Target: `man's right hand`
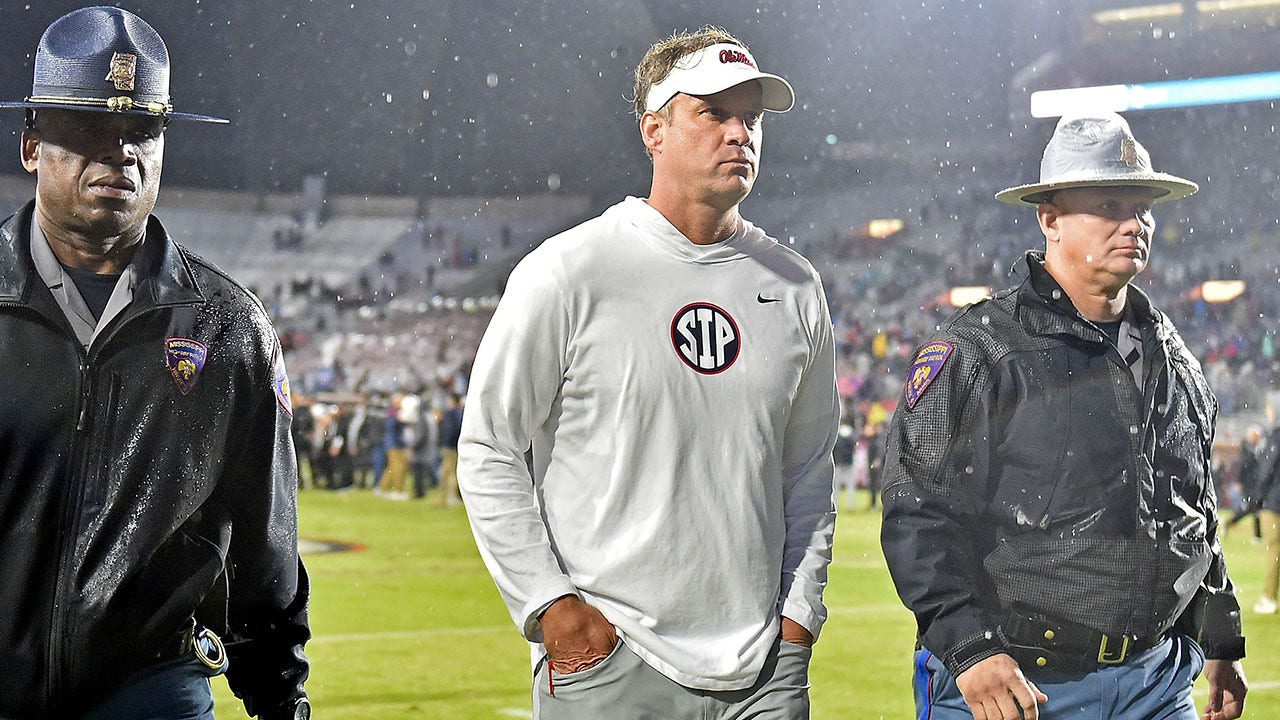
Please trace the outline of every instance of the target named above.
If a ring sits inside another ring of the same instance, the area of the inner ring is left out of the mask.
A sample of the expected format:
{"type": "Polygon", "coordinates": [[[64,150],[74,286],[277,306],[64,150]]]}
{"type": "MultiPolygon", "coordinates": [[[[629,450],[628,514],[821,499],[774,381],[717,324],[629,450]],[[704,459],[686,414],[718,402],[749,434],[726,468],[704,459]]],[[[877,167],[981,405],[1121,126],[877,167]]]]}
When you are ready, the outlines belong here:
{"type": "Polygon", "coordinates": [[[956,684],[976,720],[1039,720],[1038,704],[1047,702],[1048,698],[1029,680],[1024,676],[1015,660],[1007,654],[1002,653],[980,661],[956,677],[956,684]]]}
{"type": "Polygon", "coordinates": [[[596,609],[572,594],[560,598],[550,605],[539,618],[543,634],[543,643],[556,671],[563,674],[585,670],[599,663],[609,655],[617,644],[616,628],[596,609]]]}

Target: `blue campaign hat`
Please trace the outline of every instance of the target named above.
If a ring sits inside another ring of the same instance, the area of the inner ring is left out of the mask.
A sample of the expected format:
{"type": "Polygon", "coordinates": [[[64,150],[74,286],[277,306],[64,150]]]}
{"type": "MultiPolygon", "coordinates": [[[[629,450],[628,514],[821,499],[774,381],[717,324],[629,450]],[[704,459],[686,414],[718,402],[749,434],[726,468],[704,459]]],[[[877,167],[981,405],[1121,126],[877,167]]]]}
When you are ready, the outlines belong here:
{"type": "Polygon", "coordinates": [[[228,119],[196,114],[174,112],[169,93],[170,69],[168,51],[159,34],[138,16],[119,8],[100,6],[76,10],[54,21],[43,33],[35,55],[32,94],[21,101],[0,101],[0,107],[37,109],[52,108],[194,120],[203,122],[226,123],[228,119]]]}
{"type": "Polygon", "coordinates": [[[1150,188],[1153,192],[1152,204],[1178,199],[1195,193],[1198,189],[1196,182],[1154,170],[1148,151],[1136,140],[1128,123],[1117,113],[1099,112],[1091,115],[1062,116],[1043,154],[1039,182],[1011,187],[996,194],[996,199],[1007,203],[1034,207],[1047,200],[1058,190],[1081,187],[1118,186],[1133,186],[1150,188]]]}

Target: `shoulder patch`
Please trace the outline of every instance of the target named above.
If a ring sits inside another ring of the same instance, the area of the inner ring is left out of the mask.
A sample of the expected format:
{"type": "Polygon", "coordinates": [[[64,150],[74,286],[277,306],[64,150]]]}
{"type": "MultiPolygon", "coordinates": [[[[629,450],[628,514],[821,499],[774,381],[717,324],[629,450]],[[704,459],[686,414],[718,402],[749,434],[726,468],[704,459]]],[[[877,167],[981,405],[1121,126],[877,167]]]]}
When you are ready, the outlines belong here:
{"type": "Polygon", "coordinates": [[[933,341],[924,346],[919,352],[909,371],[904,393],[908,409],[913,409],[928,388],[932,383],[945,363],[954,351],[954,347],[949,343],[942,341],[933,341]]]}
{"type": "Polygon", "coordinates": [[[293,415],[289,383],[285,366],[282,350],[277,347],[273,364],[272,383],[273,391],[279,403],[289,416],[293,415]]]}
{"type": "Polygon", "coordinates": [[[195,340],[177,337],[171,337],[165,339],[165,360],[167,368],[182,395],[188,395],[195,387],[208,355],[207,345],[195,340]]]}

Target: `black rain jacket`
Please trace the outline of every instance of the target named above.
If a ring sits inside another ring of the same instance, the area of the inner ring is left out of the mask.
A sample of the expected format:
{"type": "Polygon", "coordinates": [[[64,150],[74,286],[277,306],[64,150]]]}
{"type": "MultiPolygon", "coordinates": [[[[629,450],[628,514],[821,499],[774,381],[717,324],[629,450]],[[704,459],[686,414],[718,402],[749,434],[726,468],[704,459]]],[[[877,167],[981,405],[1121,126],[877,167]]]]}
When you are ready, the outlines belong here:
{"type": "Polygon", "coordinates": [[[193,619],[223,635],[231,659],[228,680],[251,714],[271,712],[305,694],[308,584],[297,550],[296,464],[289,433],[290,411],[272,388],[286,385],[278,341],[262,306],[238,284],[172,242],[154,216],[135,259],[140,272],[132,303],[101,332],[86,353],[29,255],[33,202],[0,225],[0,548],[0,716],[20,719],[77,717],[138,669],[175,656],[172,645],[193,619]],[[207,347],[207,358],[198,373],[169,360],[168,338],[194,340],[207,347]],[[195,379],[185,393],[168,366],[195,379]]]}
{"type": "Polygon", "coordinates": [[[1241,658],[1244,651],[1238,605],[1217,537],[1216,498],[1209,467],[1217,405],[1199,365],[1170,323],[1135,286],[1127,297],[1142,334],[1145,379],[1140,386],[1112,343],[1099,328],[1081,317],[1036,253],[1028,253],[1023,284],[959,311],[935,338],[954,347],[913,408],[901,401],[888,430],[884,472],[882,545],[897,591],[918,622],[920,642],[957,674],[984,658],[1005,651],[999,627],[1012,609],[1085,625],[1101,633],[1148,636],[1176,627],[1199,642],[1209,658],[1241,658]]]}

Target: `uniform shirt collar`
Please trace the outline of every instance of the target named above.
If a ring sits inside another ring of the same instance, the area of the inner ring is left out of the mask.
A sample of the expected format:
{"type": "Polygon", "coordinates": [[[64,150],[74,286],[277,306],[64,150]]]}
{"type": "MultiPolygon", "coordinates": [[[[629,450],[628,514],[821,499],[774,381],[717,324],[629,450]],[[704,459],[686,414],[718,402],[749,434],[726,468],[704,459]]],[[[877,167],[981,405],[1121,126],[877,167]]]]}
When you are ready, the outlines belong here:
{"type": "MultiPolygon", "coordinates": [[[[30,241],[30,251],[36,270],[63,312],[83,347],[88,348],[100,332],[104,328],[132,302],[137,282],[137,271],[133,260],[123,271],[101,316],[96,321],[75,284],[53,252],[38,223],[37,214],[33,212],[31,218],[30,241]]],[[[135,261],[140,254],[140,247],[134,254],[135,261]]]]}

